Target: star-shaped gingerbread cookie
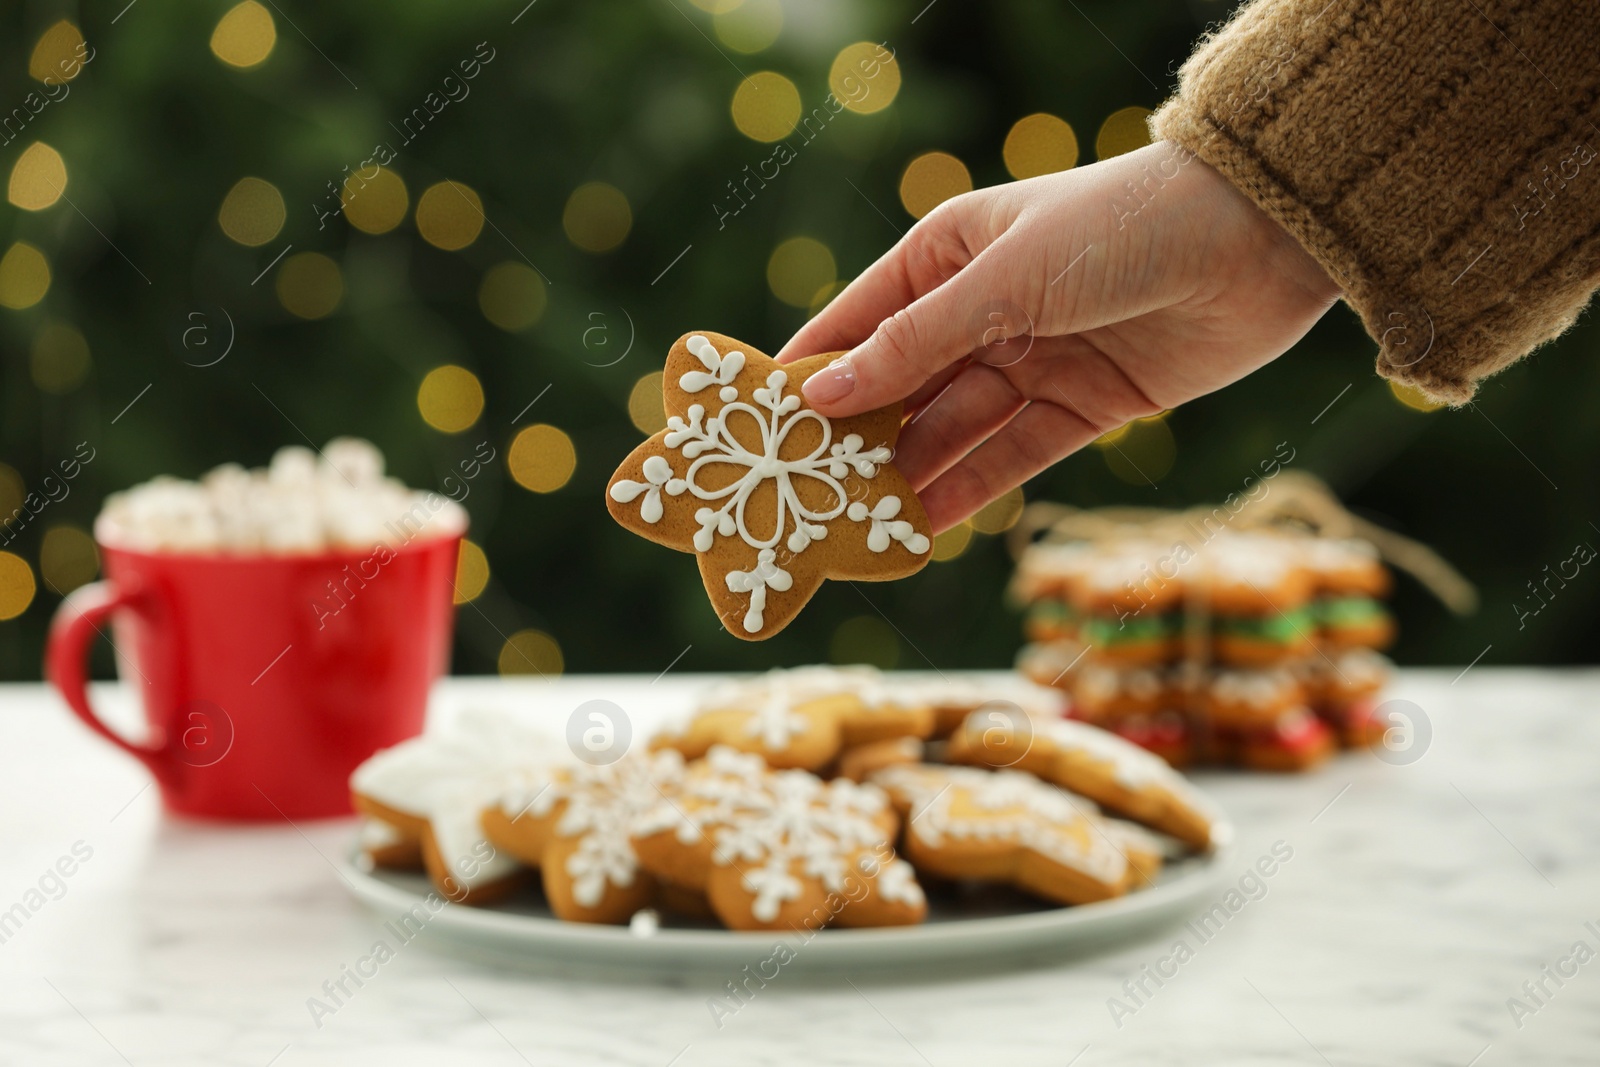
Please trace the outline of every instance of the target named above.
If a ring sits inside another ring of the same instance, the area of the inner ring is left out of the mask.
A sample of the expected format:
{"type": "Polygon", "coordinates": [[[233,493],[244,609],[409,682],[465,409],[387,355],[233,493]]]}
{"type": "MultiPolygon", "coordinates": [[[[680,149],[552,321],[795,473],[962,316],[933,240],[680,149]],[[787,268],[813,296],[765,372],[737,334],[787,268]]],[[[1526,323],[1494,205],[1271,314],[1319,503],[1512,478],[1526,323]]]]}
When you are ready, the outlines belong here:
{"type": "Polygon", "coordinates": [[[706,590],[727,631],[745,640],[763,640],[782,630],[826,579],[887,580],[914,574],[931,558],[931,528],[918,498],[891,462],[902,419],[900,404],[834,420],[811,409],[800,392],[801,382],[840,355],[834,352],[784,364],[731,338],[710,332],[687,334],[673,345],[666,362],[663,391],[668,426],[635,449],[614,474],[607,489],[607,508],[620,525],[668,547],[696,554],[706,590]]]}

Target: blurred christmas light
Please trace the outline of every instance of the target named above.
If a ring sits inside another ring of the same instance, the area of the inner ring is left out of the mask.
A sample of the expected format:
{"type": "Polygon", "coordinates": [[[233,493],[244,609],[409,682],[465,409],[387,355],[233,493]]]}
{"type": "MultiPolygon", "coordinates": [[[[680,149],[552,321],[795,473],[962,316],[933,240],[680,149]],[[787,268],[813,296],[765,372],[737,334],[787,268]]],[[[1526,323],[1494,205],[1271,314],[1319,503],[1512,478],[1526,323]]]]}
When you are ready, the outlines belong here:
{"type": "Polygon", "coordinates": [[[539,675],[548,677],[560,675],[564,668],[564,658],[559,643],[548,633],[535,629],[523,629],[512,634],[503,645],[498,658],[498,670],[501,675],[539,675]]]}
{"type": "Polygon", "coordinates": [[[575,471],[576,452],[570,437],[556,426],[537,424],[522,429],[515,437],[508,454],[508,468],[514,480],[524,488],[537,493],[553,493],[567,484],[575,471]]]}
{"type": "Polygon", "coordinates": [[[845,46],[834,58],[829,71],[829,86],[836,99],[848,109],[861,114],[873,113],[889,106],[895,100],[901,85],[901,74],[895,57],[876,42],[862,41],[845,46]]]}
{"type": "Polygon", "coordinates": [[[42,391],[57,395],[65,394],[80,386],[87,377],[91,362],[89,346],[83,335],[76,327],[64,322],[50,321],[43,325],[35,336],[30,350],[30,373],[34,385],[42,391]]]}
{"type": "Polygon", "coordinates": [[[569,196],[563,212],[562,225],[568,238],[577,248],[594,253],[610,251],[623,243],[631,229],[632,213],[627,197],[613,185],[596,181],[581,185],[569,196]]]}
{"type": "Polygon", "coordinates": [[[970,522],[965,521],[936,536],[933,541],[931,560],[941,562],[953,560],[962,555],[971,541],[973,529],[970,522]]]}
{"type": "Polygon", "coordinates": [[[210,48],[217,58],[230,65],[242,69],[256,66],[265,61],[273,50],[277,37],[275,24],[271,14],[256,0],[244,0],[226,12],[217,24],[210,39],[210,48]]]}
{"type": "Polygon", "coordinates": [[[508,261],[496,265],[486,272],[479,288],[478,297],[480,310],[491,323],[508,332],[517,332],[535,325],[543,315],[547,301],[544,281],[535,270],[523,263],[508,261]]]}
{"type": "Polygon", "coordinates": [[[464,538],[460,544],[454,586],[454,603],[458,605],[470,602],[478,597],[486,587],[490,576],[490,569],[486,554],[477,544],[464,538]]]}
{"type": "Polygon", "coordinates": [[[629,417],[636,429],[647,435],[653,435],[666,427],[666,417],[663,398],[664,372],[656,371],[645,374],[639,378],[630,392],[628,403],[629,417]]]}
{"type": "Polygon", "coordinates": [[[480,381],[474,373],[460,366],[447,364],[433,369],[423,379],[418,389],[417,402],[419,413],[430,427],[445,433],[460,433],[477,422],[483,411],[485,400],[480,381]]]}
{"type": "Polygon", "coordinates": [[[1102,445],[1102,455],[1108,467],[1117,478],[1130,485],[1148,487],[1157,483],[1172,469],[1176,458],[1176,442],[1171,430],[1162,417],[1154,416],[1136,420],[1094,442],[1102,445]]]}
{"type": "Polygon", "coordinates": [[[42,300],[50,287],[51,277],[49,265],[42,252],[29,243],[18,241],[11,246],[0,260],[0,306],[16,310],[28,308],[42,300]]]}
{"type": "Polygon", "coordinates": [[[1430,412],[1445,407],[1444,403],[1432,399],[1416,388],[1392,380],[1388,383],[1392,394],[1398,402],[1407,407],[1420,412],[1430,412]]]}
{"type": "Polygon", "coordinates": [[[1018,180],[1071,169],[1076,164],[1079,154],[1077,138],[1071,126],[1059,117],[1046,113],[1036,113],[1018,120],[1008,133],[1003,146],[1003,157],[1008,173],[1018,180]]]}
{"type": "Polygon", "coordinates": [[[52,25],[41,35],[30,56],[28,74],[36,80],[53,85],[71,81],[81,73],[83,57],[88,54],[83,36],[77,26],[65,19],[52,25]]]}
{"type": "Polygon", "coordinates": [[[954,156],[941,151],[933,151],[918,156],[909,163],[902,175],[899,188],[900,199],[906,211],[914,217],[920,219],[946,200],[972,190],[973,186],[970,173],[964,163],[954,156]]]}
{"type": "Polygon", "coordinates": [[[1013,488],[975,513],[969,520],[974,530],[981,533],[993,535],[1003,533],[1015,525],[1021,516],[1024,505],[1024,497],[1021,488],[1013,488]]]}
{"type": "Polygon", "coordinates": [[[347,177],[340,191],[340,196],[344,217],[355,228],[366,233],[376,235],[391,231],[404,220],[409,204],[409,195],[404,181],[393,171],[378,166],[372,179],[363,178],[359,173],[347,177]]]}
{"type": "Polygon", "coordinates": [[[1136,106],[1130,106],[1114,111],[1103,122],[1096,136],[1095,147],[1097,160],[1103,160],[1141,148],[1151,143],[1147,121],[1151,113],[1149,109],[1136,106]]]}
{"type": "Polygon", "coordinates": [[[0,621],[10,620],[22,614],[33,601],[37,588],[32,570],[26,561],[11,552],[0,551],[0,621]]]}
{"type": "Polygon", "coordinates": [[[58,525],[47,529],[42,540],[40,554],[40,576],[47,587],[59,595],[65,595],[95,579],[99,569],[98,552],[93,538],[81,528],[71,525],[58,525]]]}
{"type": "Polygon", "coordinates": [[[20,154],[12,169],[8,186],[8,201],[23,210],[38,211],[51,207],[58,201],[66,189],[68,178],[65,162],[56,150],[43,142],[35,142],[20,154]]]}
{"type": "Polygon", "coordinates": [[[801,100],[797,87],[786,77],[773,71],[762,71],[746,77],[736,89],[730,108],[735,127],[744,135],[756,141],[771,143],[787,137],[795,128],[801,113],[801,100]]]}
{"type": "Polygon", "coordinates": [[[415,215],[415,223],[420,234],[427,242],[445,251],[456,251],[474,244],[486,222],[481,199],[472,188],[456,181],[443,181],[428,187],[418,200],[415,215]]]}
{"type": "Polygon", "coordinates": [[[247,247],[259,247],[274,239],[282,229],[286,218],[285,202],[277,187],[268,181],[254,177],[243,177],[227,193],[218,212],[218,222],[224,233],[232,240],[247,247]]]}
{"type": "Polygon", "coordinates": [[[324,318],[335,310],[342,300],[344,289],[342,274],[337,263],[327,256],[319,253],[307,252],[293,255],[284,260],[278,271],[275,285],[278,298],[285,309],[298,317],[310,320],[324,318]]]}
{"type": "Polygon", "coordinates": [[[752,54],[765,50],[777,40],[783,25],[783,9],[779,0],[744,0],[730,10],[714,14],[713,22],[714,33],[720,42],[733,51],[745,54],[752,54]]]}
{"type": "Polygon", "coordinates": [[[800,236],[788,239],[778,245],[770,256],[767,268],[767,278],[770,289],[777,298],[785,303],[798,308],[809,308],[819,291],[832,284],[837,276],[835,260],[830,249],[821,242],[809,237],[800,236]]]}

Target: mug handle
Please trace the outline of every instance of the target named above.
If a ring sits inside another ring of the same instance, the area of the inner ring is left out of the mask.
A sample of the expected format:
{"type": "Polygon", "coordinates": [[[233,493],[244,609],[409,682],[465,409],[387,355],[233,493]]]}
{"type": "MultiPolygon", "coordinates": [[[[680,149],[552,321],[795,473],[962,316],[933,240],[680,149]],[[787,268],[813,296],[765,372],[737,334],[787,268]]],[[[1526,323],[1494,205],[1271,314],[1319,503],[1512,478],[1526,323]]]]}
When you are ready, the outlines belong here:
{"type": "Polygon", "coordinates": [[[160,781],[169,775],[169,753],[165,746],[132,743],[109,728],[91,708],[87,688],[86,663],[90,643],[100,631],[101,624],[117,610],[139,610],[143,598],[138,592],[115,588],[110,582],[101,581],[82,586],[64,599],[52,621],[46,652],[46,671],[48,679],[60,693],[72,711],[93,731],[143,762],[160,781]]]}

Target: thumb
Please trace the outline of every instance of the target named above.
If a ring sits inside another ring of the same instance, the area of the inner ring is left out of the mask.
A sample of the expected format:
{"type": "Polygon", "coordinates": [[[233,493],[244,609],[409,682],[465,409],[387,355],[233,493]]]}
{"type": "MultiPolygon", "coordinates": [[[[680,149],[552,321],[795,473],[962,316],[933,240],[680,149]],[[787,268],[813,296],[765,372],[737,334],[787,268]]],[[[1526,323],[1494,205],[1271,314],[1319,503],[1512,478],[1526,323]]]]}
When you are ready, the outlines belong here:
{"type": "Polygon", "coordinates": [[[1005,256],[1004,241],[993,244],[946,281],[881,322],[863,343],[810,376],[801,388],[811,406],[828,417],[846,417],[904,400],[941,370],[978,349],[1026,329],[1025,321],[1007,334],[1011,321],[998,327],[983,316],[983,307],[998,293],[996,255],[1005,256]]]}

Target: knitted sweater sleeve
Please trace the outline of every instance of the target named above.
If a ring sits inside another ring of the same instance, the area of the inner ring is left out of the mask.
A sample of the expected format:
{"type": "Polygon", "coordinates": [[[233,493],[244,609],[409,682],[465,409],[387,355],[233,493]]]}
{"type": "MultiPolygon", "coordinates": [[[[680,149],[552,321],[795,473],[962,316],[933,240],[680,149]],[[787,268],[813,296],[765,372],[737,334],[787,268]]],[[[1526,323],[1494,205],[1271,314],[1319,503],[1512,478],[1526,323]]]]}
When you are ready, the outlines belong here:
{"type": "Polygon", "coordinates": [[[1378,373],[1454,403],[1469,401],[1478,383],[1572,325],[1600,281],[1600,3],[1595,0],[1252,0],[1224,27],[1204,41],[1180,71],[1178,92],[1150,120],[1154,133],[1198,154],[1295,236],[1332,276],[1379,346],[1378,373]]]}

